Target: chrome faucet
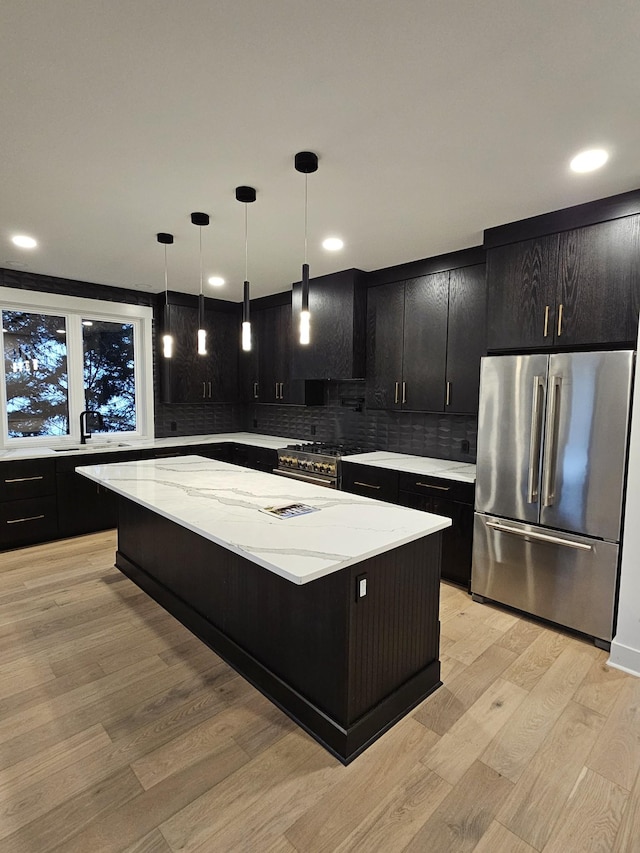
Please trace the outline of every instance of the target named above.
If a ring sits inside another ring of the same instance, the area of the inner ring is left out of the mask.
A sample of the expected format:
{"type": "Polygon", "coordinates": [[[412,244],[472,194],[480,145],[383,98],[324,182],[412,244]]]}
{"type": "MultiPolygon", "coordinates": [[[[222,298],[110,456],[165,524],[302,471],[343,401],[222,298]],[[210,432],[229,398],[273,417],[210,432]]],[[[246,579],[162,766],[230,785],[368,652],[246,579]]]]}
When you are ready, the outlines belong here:
{"type": "Polygon", "coordinates": [[[92,434],[88,427],[88,417],[93,416],[97,419],[98,427],[103,428],[104,424],[102,416],[100,412],[93,410],[83,410],[80,415],[80,443],[84,445],[89,438],[91,438],[92,434]]]}

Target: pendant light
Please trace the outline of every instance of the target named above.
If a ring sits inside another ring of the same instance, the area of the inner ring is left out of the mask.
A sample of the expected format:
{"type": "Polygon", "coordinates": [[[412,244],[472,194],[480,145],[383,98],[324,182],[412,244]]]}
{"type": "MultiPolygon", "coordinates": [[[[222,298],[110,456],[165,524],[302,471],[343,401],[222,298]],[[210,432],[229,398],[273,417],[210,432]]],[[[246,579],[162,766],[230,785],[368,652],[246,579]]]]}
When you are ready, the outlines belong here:
{"type": "Polygon", "coordinates": [[[157,241],[164,246],[164,268],[165,290],[165,298],[163,322],[163,327],[164,333],[162,338],[163,354],[163,358],[171,358],[173,354],[173,338],[170,332],[170,318],[168,300],[168,284],[167,261],[167,245],[173,244],[174,238],[172,234],[162,232],[157,234],[157,241]]]}
{"type": "Polygon", "coordinates": [[[204,316],[203,271],[202,248],[202,227],[209,225],[210,218],[208,214],[200,212],[193,212],[191,215],[191,222],[195,225],[199,226],[199,248],[200,270],[200,284],[198,304],[198,321],[197,344],[197,354],[202,355],[207,355],[206,334],[204,316]]]}
{"type": "Polygon", "coordinates": [[[308,195],[308,189],[307,185],[308,175],[318,170],[318,156],[312,152],[304,151],[296,154],[294,160],[295,169],[305,175],[304,225],[304,262],[302,266],[302,301],[300,317],[299,342],[303,345],[308,345],[310,341],[309,283],[309,266],[307,260],[307,243],[308,195]]]}
{"type": "Polygon", "coordinates": [[[243,351],[250,351],[252,348],[250,316],[250,284],[248,278],[248,204],[256,201],[256,189],[246,186],[240,186],[235,189],[236,199],[245,204],[245,278],[243,288],[243,302],[242,325],[241,341],[243,351]]]}

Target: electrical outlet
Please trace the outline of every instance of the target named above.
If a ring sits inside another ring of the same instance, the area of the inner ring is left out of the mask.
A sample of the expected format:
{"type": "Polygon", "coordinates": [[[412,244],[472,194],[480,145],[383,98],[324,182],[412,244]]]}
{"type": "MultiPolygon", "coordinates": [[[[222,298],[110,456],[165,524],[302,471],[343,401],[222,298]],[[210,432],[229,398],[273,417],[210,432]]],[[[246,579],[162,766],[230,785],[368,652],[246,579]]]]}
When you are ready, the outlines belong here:
{"type": "Polygon", "coordinates": [[[363,574],[356,577],[356,601],[363,598],[367,595],[367,574],[363,574]]]}
{"type": "Polygon", "coordinates": [[[170,430],[173,431],[177,431],[177,422],[173,421],[171,421],[170,424],[170,430]]]}

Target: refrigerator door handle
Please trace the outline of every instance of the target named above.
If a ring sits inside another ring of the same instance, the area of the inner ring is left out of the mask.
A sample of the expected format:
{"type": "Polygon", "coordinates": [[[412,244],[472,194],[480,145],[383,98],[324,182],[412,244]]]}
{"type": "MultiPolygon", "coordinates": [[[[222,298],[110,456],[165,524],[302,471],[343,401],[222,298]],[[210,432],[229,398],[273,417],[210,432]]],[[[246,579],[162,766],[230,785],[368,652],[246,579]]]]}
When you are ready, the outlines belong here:
{"type": "Polygon", "coordinates": [[[509,533],[537,540],[565,546],[577,550],[591,551],[593,546],[580,542],[576,542],[548,534],[524,530],[492,521],[487,521],[486,526],[497,530],[501,532],[509,533]]]}
{"type": "Polygon", "coordinates": [[[529,463],[527,499],[529,503],[537,502],[539,494],[539,475],[544,405],[545,383],[544,377],[538,375],[533,377],[533,393],[529,463]]]}
{"type": "Polygon", "coordinates": [[[546,446],[543,465],[543,484],[542,507],[553,506],[555,499],[555,482],[558,452],[558,439],[560,404],[562,378],[558,374],[548,378],[551,387],[548,411],[546,437],[546,446]]]}

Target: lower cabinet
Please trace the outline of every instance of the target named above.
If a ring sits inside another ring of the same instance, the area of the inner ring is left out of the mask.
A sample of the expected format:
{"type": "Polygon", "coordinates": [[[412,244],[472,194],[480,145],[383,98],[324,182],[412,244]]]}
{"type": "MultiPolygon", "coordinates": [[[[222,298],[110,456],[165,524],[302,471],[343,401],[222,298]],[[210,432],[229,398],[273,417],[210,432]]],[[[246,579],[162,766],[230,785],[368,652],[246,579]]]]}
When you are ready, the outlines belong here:
{"type": "Polygon", "coordinates": [[[341,489],[355,494],[362,495],[447,517],[452,520],[452,526],[442,531],[441,577],[470,589],[473,525],[474,484],[423,475],[418,475],[354,463],[342,462],[341,489]]]}
{"type": "Polygon", "coordinates": [[[270,473],[277,467],[278,461],[277,450],[250,445],[236,444],[233,447],[233,454],[230,460],[234,464],[268,473],[270,473]]]}
{"type": "Polygon", "coordinates": [[[471,576],[472,543],[473,537],[473,509],[475,488],[473,484],[430,476],[421,476],[400,472],[398,503],[403,506],[444,516],[452,519],[452,526],[443,531],[442,540],[442,558],[441,577],[459,584],[469,589],[471,576]]]}
{"type": "Polygon", "coordinates": [[[58,527],[55,472],[55,459],[34,459],[32,460],[19,460],[2,463],[0,479],[0,549],[7,549],[31,544],[56,538],[58,534],[58,527]]]}

